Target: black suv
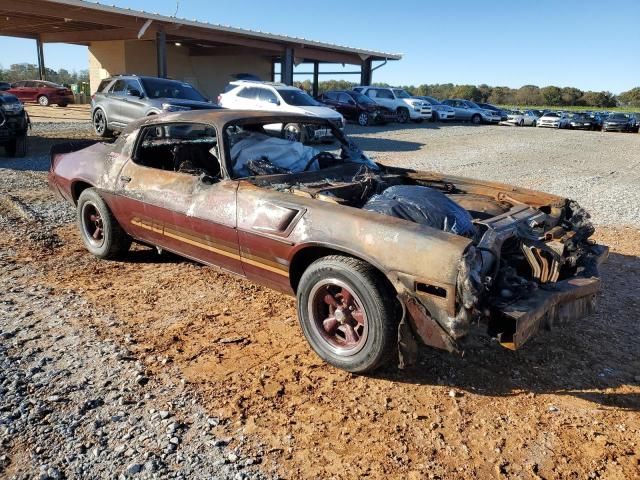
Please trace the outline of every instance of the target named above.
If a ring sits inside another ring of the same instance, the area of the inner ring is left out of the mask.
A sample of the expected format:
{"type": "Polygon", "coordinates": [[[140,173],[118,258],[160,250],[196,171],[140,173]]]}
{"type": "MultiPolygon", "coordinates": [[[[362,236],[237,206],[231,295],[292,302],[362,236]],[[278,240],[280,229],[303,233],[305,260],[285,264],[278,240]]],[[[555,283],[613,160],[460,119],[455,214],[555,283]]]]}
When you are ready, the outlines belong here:
{"type": "Polygon", "coordinates": [[[333,91],[328,91],[320,95],[317,100],[334,108],[345,117],[345,119],[356,121],[359,125],[364,126],[376,123],[383,124],[389,122],[396,121],[396,114],[391,110],[378,104],[370,98],[356,91],[335,90],[333,91]]]}
{"type": "Polygon", "coordinates": [[[23,105],[16,96],[5,92],[0,92],[0,146],[4,147],[8,156],[23,157],[26,155],[27,147],[27,132],[29,125],[29,119],[23,105]]]}

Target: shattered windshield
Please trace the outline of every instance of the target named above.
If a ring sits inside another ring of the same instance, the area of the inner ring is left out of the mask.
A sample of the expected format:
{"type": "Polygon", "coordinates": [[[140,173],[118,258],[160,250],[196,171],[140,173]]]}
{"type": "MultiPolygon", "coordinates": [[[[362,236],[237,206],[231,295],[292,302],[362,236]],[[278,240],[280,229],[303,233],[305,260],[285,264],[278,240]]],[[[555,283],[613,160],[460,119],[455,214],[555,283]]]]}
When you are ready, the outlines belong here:
{"type": "Polygon", "coordinates": [[[234,178],[266,175],[289,174],[317,171],[342,165],[348,163],[363,163],[372,169],[378,169],[377,165],[368,158],[357,145],[347,139],[337,137],[332,129],[325,123],[291,124],[262,123],[228,125],[224,130],[225,140],[228,147],[231,171],[234,178]]]}

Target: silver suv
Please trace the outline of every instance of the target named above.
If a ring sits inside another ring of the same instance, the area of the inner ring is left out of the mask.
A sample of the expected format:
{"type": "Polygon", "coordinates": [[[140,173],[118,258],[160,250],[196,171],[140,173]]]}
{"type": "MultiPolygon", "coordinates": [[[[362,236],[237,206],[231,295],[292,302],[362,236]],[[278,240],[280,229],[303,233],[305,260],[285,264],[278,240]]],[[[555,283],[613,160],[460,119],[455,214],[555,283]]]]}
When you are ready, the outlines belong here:
{"type": "Polygon", "coordinates": [[[120,75],[102,80],[97,91],[92,97],[91,117],[95,133],[99,136],[104,137],[109,136],[114,131],[120,131],[130,122],[146,116],[169,112],[219,108],[200,93],[189,83],[162,78],[131,75],[120,75]]]}

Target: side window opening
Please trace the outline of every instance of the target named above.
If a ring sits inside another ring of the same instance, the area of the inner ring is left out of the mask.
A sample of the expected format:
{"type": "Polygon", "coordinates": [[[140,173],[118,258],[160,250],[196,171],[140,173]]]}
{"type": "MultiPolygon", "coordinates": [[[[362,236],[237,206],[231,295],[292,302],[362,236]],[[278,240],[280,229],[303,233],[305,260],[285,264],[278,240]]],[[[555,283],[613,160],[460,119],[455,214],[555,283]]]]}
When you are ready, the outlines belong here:
{"type": "Polygon", "coordinates": [[[133,158],[134,162],[145,167],[197,176],[205,175],[217,179],[221,178],[221,170],[220,166],[217,134],[214,128],[209,125],[192,123],[172,123],[170,124],[147,126],[141,130],[135,154],[133,158]]]}

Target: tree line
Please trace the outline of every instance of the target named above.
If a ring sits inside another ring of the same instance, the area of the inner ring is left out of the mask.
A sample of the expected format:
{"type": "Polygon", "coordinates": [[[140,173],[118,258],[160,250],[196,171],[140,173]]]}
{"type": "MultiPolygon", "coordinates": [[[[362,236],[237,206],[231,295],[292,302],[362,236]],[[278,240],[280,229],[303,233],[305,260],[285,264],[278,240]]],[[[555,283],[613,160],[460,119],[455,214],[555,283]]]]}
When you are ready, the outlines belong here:
{"type": "MultiPolygon", "coordinates": [[[[617,95],[607,91],[585,91],[572,87],[545,86],[525,85],[517,89],[503,86],[473,85],[448,84],[424,84],[416,86],[410,85],[400,87],[415,95],[428,95],[439,99],[454,98],[463,98],[482,103],[492,103],[502,105],[553,106],[582,106],[606,108],[619,106],[628,107],[640,107],[640,86],[617,95]]],[[[38,65],[26,63],[13,64],[8,68],[0,68],[0,81],[11,82],[38,79],[38,65]]],[[[46,67],[45,74],[47,81],[68,85],[89,81],[89,70],[71,71],[64,69],[54,70],[46,67]]],[[[343,80],[329,80],[319,82],[319,93],[331,90],[349,89],[358,84],[343,80]]],[[[312,91],[311,80],[295,83],[306,91],[312,91]]],[[[383,83],[376,83],[377,86],[390,86],[383,83]]]]}
{"type": "MultiPolygon", "coordinates": [[[[485,84],[477,85],[459,85],[448,83],[440,84],[405,85],[401,87],[411,94],[431,96],[438,99],[455,98],[462,98],[481,103],[490,103],[502,105],[553,106],[584,106],[605,108],[619,106],[640,107],[640,86],[616,96],[609,91],[583,91],[574,87],[566,87],[525,85],[517,89],[509,87],[498,86],[494,87],[485,84]]],[[[358,84],[342,80],[319,81],[319,92],[340,89],[349,89],[358,84]]],[[[311,91],[312,84],[310,80],[306,80],[300,85],[307,91],[311,91]]],[[[376,82],[375,86],[388,86],[390,85],[376,82]]]]}
{"type": "MultiPolygon", "coordinates": [[[[39,78],[38,65],[27,63],[21,63],[19,64],[13,64],[8,68],[3,68],[0,64],[0,81],[9,82],[14,82],[22,80],[33,80],[39,78]]],[[[45,76],[46,80],[55,83],[69,85],[89,81],[89,70],[71,71],[62,68],[56,71],[50,68],[45,68],[45,76]]]]}

